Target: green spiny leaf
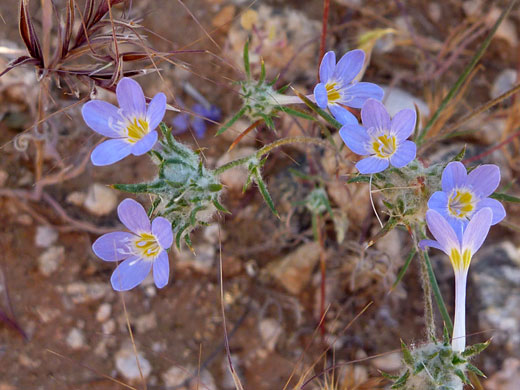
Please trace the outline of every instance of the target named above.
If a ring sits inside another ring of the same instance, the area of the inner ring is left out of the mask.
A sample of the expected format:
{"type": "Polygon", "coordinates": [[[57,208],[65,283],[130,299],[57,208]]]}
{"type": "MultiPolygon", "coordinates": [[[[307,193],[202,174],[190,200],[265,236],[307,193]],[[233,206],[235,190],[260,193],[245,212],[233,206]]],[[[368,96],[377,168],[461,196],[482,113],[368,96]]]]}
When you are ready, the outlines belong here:
{"type": "Polygon", "coordinates": [[[267,189],[267,187],[259,171],[259,167],[255,167],[252,172],[260,192],[266,203],[270,209],[277,218],[280,218],[278,213],[274,205],[274,203],[267,189]]]}
{"type": "Polygon", "coordinates": [[[400,377],[397,375],[392,375],[383,371],[379,371],[382,376],[387,379],[390,380],[394,381],[398,379],[400,377]]]}
{"type": "Polygon", "coordinates": [[[401,388],[405,386],[410,374],[409,370],[407,370],[391,387],[391,389],[397,389],[401,388]]]}
{"type": "Polygon", "coordinates": [[[313,121],[317,120],[314,117],[300,110],[282,106],[276,106],[277,109],[290,115],[296,116],[307,120],[313,121]]]}
{"type": "Polygon", "coordinates": [[[501,193],[495,193],[489,196],[492,198],[502,201],[514,203],[520,203],[520,198],[515,196],[510,195],[501,193]]]}
{"type": "Polygon", "coordinates": [[[140,183],[138,184],[113,184],[111,187],[118,190],[136,194],[139,193],[144,193],[148,192],[149,188],[149,184],[147,183],[140,183]]]}
{"type": "Polygon", "coordinates": [[[369,183],[370,181],[370,176],[358,175],[347,180],[347,183],[369,183]]]}
{"type": "Polygon", "coordinates": [[[468,357],[473,356],[478,354],[488,347],[490,343],[490,339],[484,343],[479,343],[468,347],[462,352],[462,356],[464,357],[468,357]]]}
{"type": "Polygon", "coordinates": [[[464,384],[469,384],[471,383],[462,370],[458,369],[455,369],[454,371],[455,375],[456,375],[461,379],[464,384]]]}
{"type": "Polygon", "coordinates": [[[410,351],[402,339],[401,341],[401,348],[403,356],[403,359],[406,364],[411,367],[413,367],[415,363],[414,359],[410,351]]]}
{"type": "Polygon", "coordinates": [[[213,205],[220,211],[229,214],[231,214],[231,212],[224,207],[218,200],[219,199],[214,198],[212,201],[213,205]]]}
{"type": "Polygon", "coordinates": [[[466,366],[467,370],[468,370],[482,377],[486,378],[486,375],[480,370],[475,366],[469,363],[467,363],[466,366]]]}
{"type": "Polygon", "coordinates": [[[405,263],[399,272],[397,276],[396,280],[392,286],[393,290],[400,282],[404,276],[412,260],[416,253],[416,249],[412,248],[405,262],[405,263]]]}
{"type": "Polygon", "coordinates": [[[261,74],[257,85],[260,86],[264,81],[266,76],[266,72],[265,65],[263,58],[261,58],[261,74]]]}
{"type": "Polygon", "coordinates": [[[462,149],[451,161],[462,161],[464,158],[466,151],[466,145],[464,145],[464,147],[462,149]]]}
{"type": "Polygon", "coordinates": [[[250,79],[251,77],[250,67],[249,54],[249,39],[247,39],[244,46],[243,55],[244,67],[246,74],[247,78],[250,79]]]}
{"type": "Polygon", "coordinates": [[[224,132],[230,127],[239,119],[245,114],[247,108],[246,107],[242,107],[238,113],[236,114],[227,122],[219,129],[215,135],[216,136],[220,135],[224,132]]]}

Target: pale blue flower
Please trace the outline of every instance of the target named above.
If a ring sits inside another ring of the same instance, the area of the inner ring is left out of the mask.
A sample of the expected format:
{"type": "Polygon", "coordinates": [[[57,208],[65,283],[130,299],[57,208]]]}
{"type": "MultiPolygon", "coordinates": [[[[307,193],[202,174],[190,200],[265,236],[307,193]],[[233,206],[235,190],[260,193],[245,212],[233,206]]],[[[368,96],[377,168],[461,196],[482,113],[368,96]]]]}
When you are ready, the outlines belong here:
{"type": "Polygon", "coordinates": [[[166,96],[162,93],[156,94],[147,107],[143,90],[137,82],[129,78],[122,78],[115,89],[120,108],[102,100],[93,100],[86,103],[82,109],[82,115],[87,125],[92,129],[103,136],[111,138],[97,146],[91,154],[91,160],[94,165],[101,166],[113,164],[131,154],[138,156],[150,151],[158,139],[157,127],[163,119],[166,108],[166,96]]]}
{"type": "Polygon", "coordinates": [[[435,210],[445,217],[456,232],[458,237],[461,238],[464,230],[472,216],[484,207],[490,208],[493,214],[492,225],[496,224],[505,218],[506,213],[502,204],[497,200],[488,197],[496,190],[500,182],[500,171],[498,166],[491,164],[481,165],[468,174],[464,165],[460,162],[450,162],[443,171],[442,178],[442,191],[435,192],[430,198],[428,202],[428,207],[435,210]]]}
{"type": "Polygon", "coordinates": [[[381,101],[384,94],[383,89],[375,84],[367,82],[359,82],[353,81],[362,69],[365,58],[365,53],[361,50],[353,50],[348,52],[336,63],[336,57],[334,52],[330,51],[325,54],[320,65],[319,71],[320,83],[315,86],[314,95],[316,102],[319,107],[324,109],[328,107],[331,112],[338,121],[342,124],[357,124],[357,119],[344,106],[355,108],[361,108],[368,98],[373,98],[381,101]]]}
{"type": "MultiPolygon", "coordinates": [[[[221,113],[219,108],[213,105],[207,107],[206,105],[197,103],[192,106],[192,111],[199,116],[193,116],[186,112],[181,113],[176,116],[172,122],[172,126],[175,127],[171,134],[177,135],[186,132],[190,126],[194,129],[195,135],[198,139],[202,139],[205,135],[207,128],[207,124],[213,121],[218,121],[221,117],[221,113]]],[[[182,107],[182,103],[178,100],[179,105],[182,107]]]]}
{"type": "Polygon", "coordinates": [[[120,204],[117,211],[120,221],[132,232],[112,232],[99,237],[92,246],[94,253],[104,261],[122,261],[113,273],[111,279],[112,288],[117,291],[125,291],[134,288],[144,280],[152,268],[154,281],[158,288],[162,288],[167,284],[169,277],[169,263],[167,249],[173,244],[173,236],[171,224],[168,220],[162,217],[155,218],[151,223],[143,207],[133,199],[125,199],[120,204]]]}
{"type": "Polygon", "coordinates": [[[434,210],[428,210],[426,214],[426,221],[429,229],[436,240],[422,240],[419,244],[420,248],[424,250],[427,246],[442,250],[449,257],[453,267],[455,275],[455,313],[452,346],[454,351],[462,352],[465,348],[465,310],[466,286],[468,270],[473,256],[479,250],[485,239],[492,223],[493,213],[490,208],[486,207],[476,212],[464,231],[463,236],[459,238],[452,227],[448,222],[441,214],[434,210]]]}
{"type": "Polygon", "coordinates": [[[370,156],[356,163],[357,170],[364,174],[373,174],[385,170],[390,164],[397,168],[403,168],[416,157],[416,147],[415,143],[406,139],[414,132],[416,120],[416,114],[414,110],[408,109],[401,110],[392,119],[382,103],[374,99],[368,99],[361,109],[362,125],[356,124],[346,124],[340,129],[339,134],[347,146],[356,154],[370,156]]]}

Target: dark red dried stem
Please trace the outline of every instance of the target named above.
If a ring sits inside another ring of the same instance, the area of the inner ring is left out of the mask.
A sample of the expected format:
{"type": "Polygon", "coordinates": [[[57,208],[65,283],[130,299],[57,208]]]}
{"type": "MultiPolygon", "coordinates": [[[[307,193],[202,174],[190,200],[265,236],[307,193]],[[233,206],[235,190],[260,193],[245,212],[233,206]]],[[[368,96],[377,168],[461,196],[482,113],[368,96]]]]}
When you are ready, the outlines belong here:
{"type": "MultiPolygon", "coordinates": [[[[320,64],[325,52],[326,40],[327,32],[328,20],[330,4],[330,0],[324,0],[323,5],[323,10],[322,29],[320,45],[320,55],[319,62],[320,64]]],[[[319,76],[318,79],[319,81],[319,76]]]]}

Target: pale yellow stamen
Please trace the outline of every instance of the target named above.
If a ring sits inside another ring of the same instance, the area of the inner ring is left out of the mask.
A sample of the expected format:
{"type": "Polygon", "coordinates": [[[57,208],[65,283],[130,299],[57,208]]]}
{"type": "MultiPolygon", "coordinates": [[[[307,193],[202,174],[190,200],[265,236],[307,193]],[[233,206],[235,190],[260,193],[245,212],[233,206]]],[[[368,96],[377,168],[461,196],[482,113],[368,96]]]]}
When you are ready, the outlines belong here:
{"type": "Polygon", "coordinates": [[[336,88],[337,84],[336,82],[331,82],[333,83],[327,83],[325,86],[327,93],[327,98],[329,103],[332,103],[341,99],[341,95],[338,89],[336,88]]]}
{"type": "Polygon", "coordinates": [[[453,217],[460,218],[464,218],[468,216],[475,208],[475,197],[471,192],[462,190],[454,190],[449,198],[448,203],[448,208],[449,212],[453,217]]]}
{"type": "Polygon", "coordinates": [[[149,133],[149,126],[147,121],[143,118],[134,118],[133,121],[128,124],[126,128],[127,132],[127,141],[133,144],[140,140],[149,133]]]}
{"type": "Polygon", "coordinates": [[[372,147],[374,152],[377,157],[382,158],[389,158],[395,153],[396,149],[396,139],[394,135],[385,134],[380,136],[372,138],[372,147]]]}
{"type": "Polygon", "coordinates": [[[134,242],[134,247],[136,254],[146,260],[153,260],[160,253],[161,249],[157,239],[153,234],[147,233],[141,233],[138,237],[134,242]]]}

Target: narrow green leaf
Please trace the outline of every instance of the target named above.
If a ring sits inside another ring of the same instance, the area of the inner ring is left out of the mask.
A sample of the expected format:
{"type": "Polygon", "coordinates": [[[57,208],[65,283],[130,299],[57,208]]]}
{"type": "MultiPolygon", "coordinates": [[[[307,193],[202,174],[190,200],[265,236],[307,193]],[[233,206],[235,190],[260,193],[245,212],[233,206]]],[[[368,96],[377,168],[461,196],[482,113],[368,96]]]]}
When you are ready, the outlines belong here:
{"type": "Polygon", "coordinates": [[[246,111],[246,107],[242,107],[240,111],[236,114],[226,123],[219,129],[215,135],[216,136],[220,135],[221,134],[234,124],[235,122],[243,116],[246,111]]]}
{"type": "Polygon", "coordinates": [[[410,372],[407,370],[391,387],[391,389],[399,389],[405,386],[408,379],[410,375],[410,372]]]}
{"type": "Polygon", "coordinates": [[[204,209],[204,206],[198,206],[191,211],[190,216],[190,221],[191,225],[195,227],[197,222],[196,218],[196,214],[203,209],[204,209]]]}
{"type": "Polygon", "coordinates": [[[302,118],[308,120],[313,121],[317,120],[314,117],[302,111],[288,107],[280,106],[275,107],[279,110],[291,115],[302,118]]]}
{"type": "Polygon", "coordinates": [[[260,86],[264,81],[266,76],[266,72],[265,65],[263,58],[261,58],[261,74],[257,85],[260,86]]]}
{"type": "Polygon", "coordinates": [[[267,189],[267,187],[259,171],[258,167],[254,167],[252,172],[260,192],[266,203],[270,209],[277,218],[280,218],[278,213],[274,205],[274,203],[267,189]]]}
{"type": "Polygon", "coordinates": [[[484,343],[480,343],[469,346],[462,352],[462,356],[465,357],[470,357],[478,354],[488,347],[490,343],[490,339],[484,343]]]}
{"type": "Polygon", "coordinates": [[[141,183],[137,184],[113,184],[111,187],[118,190],[136,194],[139,193],[144,193],[148,192],[149,187],[149,183],[141,183]]]}
{"type": "Polygon", "coordinates": [[[185,225],[181,227],[179,231],[177,232],[176,237],[176,245],[179,250],[180,248],[180,243],[182,236],[184,232],[190,225],[191,224],[187,223],[185,225]]]}
{"type": "Polygon", "coordinates": [[[455,375],[456,375],[461,379],[464,384],[470,384],[470,382],[468,378],[466,376],[463,371],[459,369],[455,369],[454,371],[455,375]]]}
{"type": "Polygon", "coordinates": [[[213,205],[220,211],[229,214],[231,214],[231,212],[224,207],[218,200],[219,199],[214,198],[212,201],[213,205]]]}
{"type": "Polygon", "coordinates": [[[295,91],[296,95],[313,111],[317,113],[319,115],[335,128],[340,129],[343,125],[335,119],[335,118],[319,107],[311,101],[304,95],[300,93],[297,91],[295,91]]]}
{"type": "Polygon", "coordinates": [[[488,377],[479,369],[475,366],[469,363],[468,362],[466,366],[467,370],[468,370],[474,373],[479,376],[486,378],[488,377]]]}
{"type": "Polygon", "coordinates": [[[464,158],[466,151],[466,145],[464,145],[464,147],[462,149],[451,161],[462,161],[464,158]]]}
{"type": "Polygon", "coordinates": [[[495,193],[489,196],[492,198],[502,201],[514,203],[520,203],[520,198],[515,196],[510,195],[501,193],[495,193]]]}
{"type": "Polygon", "coordinates": [[[247,39],[244,46],[243,55],[244,67],[246,74],[247,78],[250,79],[251,77],[250,67],[249,54],[249,39],[247,39]]]}
{"type": "Polygon", "coordinates": [[[401,350],[403,355],[403,359],[404,361],[408,366],[412,367],[416,364],[415,363],[414,359],[410,351],[402,339],[401,342],[401,350]]]}
{"type": "Polygon", "coordinates": [[[370,176],[358,175],[347,180],[347,183],[369,183],[370,181],[370,176]]]}
{"type": "Polygon", "coordinates": [[[399,272],[395,281],[392,286],[392,290],[398,285],[404,276],[412,260],[416,253],[416,249],[412,248],[405,262],[405,263],[399,272]]]}
{"type": "Polygon", "coordinates": [[[400,377],[397,375],[392,375],[383,371],[380,371],[379,369],[379,373],[385,378],[389,380],[395,381],[400,377]]]}

